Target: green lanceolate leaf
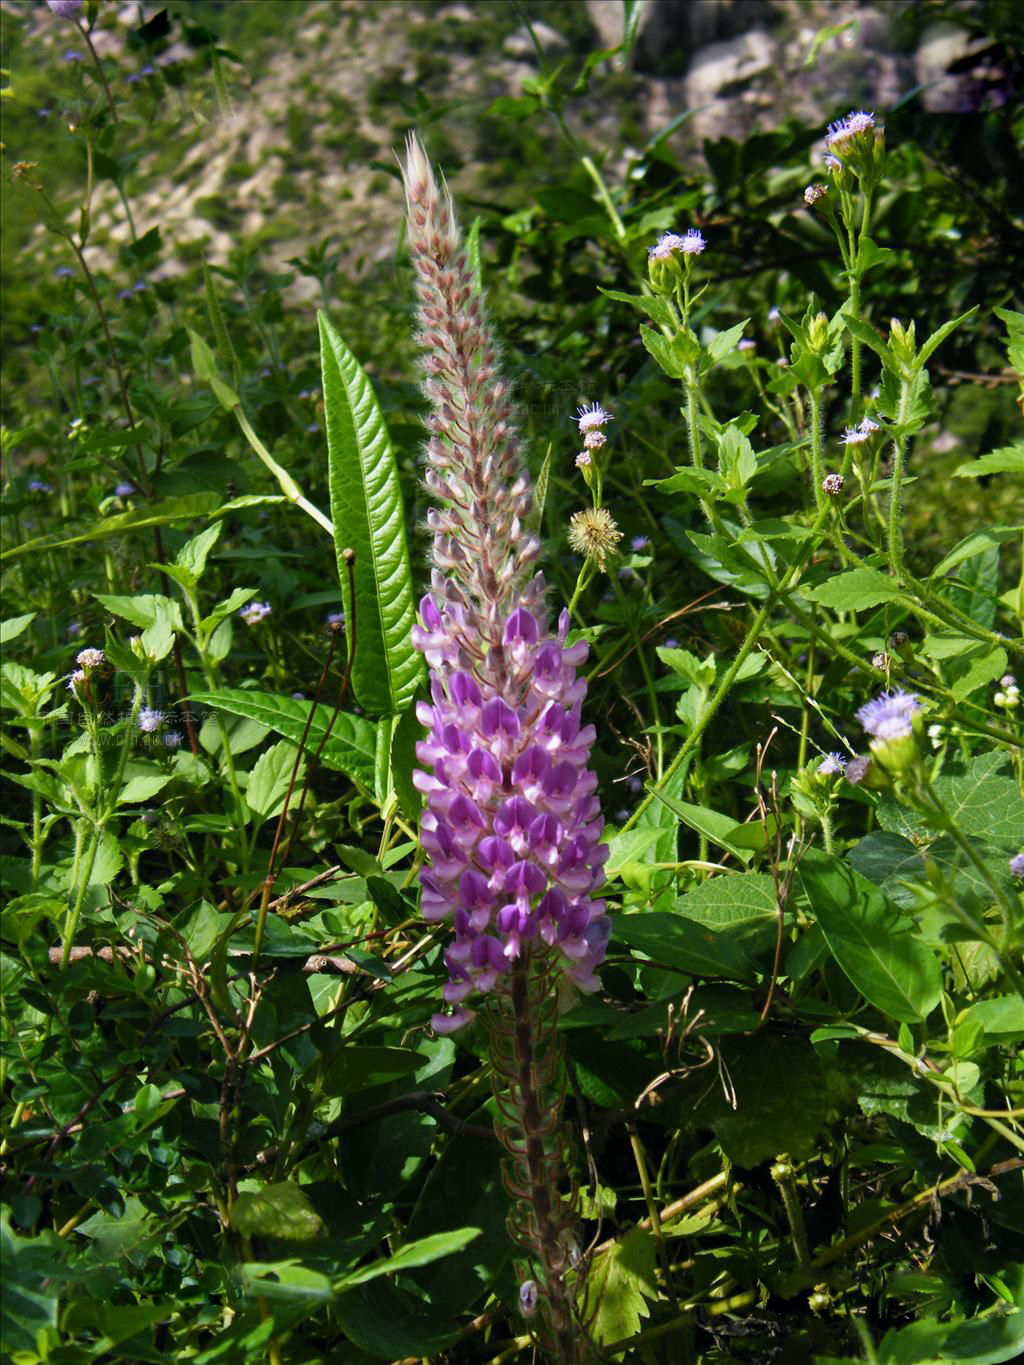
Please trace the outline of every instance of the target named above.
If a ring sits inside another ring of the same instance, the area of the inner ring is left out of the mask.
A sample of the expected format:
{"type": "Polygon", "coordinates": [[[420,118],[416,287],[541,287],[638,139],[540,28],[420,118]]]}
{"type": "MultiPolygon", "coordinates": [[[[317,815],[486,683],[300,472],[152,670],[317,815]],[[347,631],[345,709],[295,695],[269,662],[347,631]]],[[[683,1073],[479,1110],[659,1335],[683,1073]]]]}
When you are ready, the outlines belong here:
{"type": "Polygon", "coordinates": [[[423,676],[423,664],[410,639],[414,616],[412,583],[398,473],[388,433],[368,377],[323,313],[319,316],[328,452],[330,499],[340,579],[348,620],[355,620],[354,692],[360,704],[370,712],[396,714],[408,707],[423,676]],[[348,571],[341,554],[347,547],[354,551],[355,604],[349,601],[348,571]]]}
{"type": "Polygon", "coordinates": [[[913,921],[884,896],[878,888],[840,860],[812,849],[802,858],[799,875],[815,917],[840,968],[865,998],[891,1018],[908,1023],[923,1020],[937,1004],[942,990],[942,976],[938,961],[919,937],[913,921]]]}
{"type": "MultiPolygon", "coordinates": [[[[312,702],[241,688],[192,693],[191,700],[218,708],[234,715],[257,721],[295,743],[301,741],[312,702]]],[[[339,711],[320,757],[324,767],[345,773],[369,790],[373,788],[376,729],[368,720],[339,711]]],[[[308,754],[315,753],[331,720],[332,708],[320,703],[316,708],[306,741],[308,754]]]]}
{"type": "Polygon", "coordinates": [[[464,1227],[436,1234],[408,1243],[393,1256],[375,1262],[351,1273],[335,1283],[335,1289],[339,1292],[388,1274],[394,1274],[428,1264],[459,1251],[481,1235],[481,1229],[474,1227],[464,1227]]]}
{"type": "Polygon", "coordinates": [[[187,521],[211,514],[219,501],[219,495],[213,492],[200,492],[151,504],[126,513],[99,519],[73,535],[55,539],[40,537],[23,543],[0,553],[0,559],[7,559],[38,550],[60,548],[125,534],[135,530],[187,521]]]}

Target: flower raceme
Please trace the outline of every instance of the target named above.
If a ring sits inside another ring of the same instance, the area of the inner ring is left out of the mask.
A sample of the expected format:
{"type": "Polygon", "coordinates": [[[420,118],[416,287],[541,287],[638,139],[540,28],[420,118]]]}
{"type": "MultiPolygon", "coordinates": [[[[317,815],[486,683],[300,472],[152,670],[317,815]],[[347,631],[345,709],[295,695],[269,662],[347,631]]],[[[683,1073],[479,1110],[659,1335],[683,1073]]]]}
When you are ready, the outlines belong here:
{"type": "Polygon", "coordinates": [[[474,992],[487,994],[533,942],[552,948],[562,958],[566,976],[584,992],[598,988],[595,970],[604,956],[609,926],[603,902],[590,896],[601,885],[608,848],[599,844],[602,823],[595,776],[586,768],[595,729],[581,724],[581,705],[587,684],[576,673],[587,652],[585,643],[565,645],[569,616],[563,611],[555,637],[535,614],[521,607],[509,614],[502,634],[509,672],[502,694],[481,686],[474,674],[459,667],[459,613],[443,618],[431,596],[420,605],[424,624],[413,637],[431,665],[433,704],[420,703],[419,718],[431,731],[417,749],[420,762],[433,771],[416,773],[414,780],[427,797],[421,836],[432,865],[422,873],[422,911],[428,921],[454,917],[455,939],[445,952],[450,979],[444,993],[455,1014],[434,1017],[435,1030],[448,1033],[469,1020],[462,1002],[474,992]]]}
{"type": "MultiPolygon", "coordinates": [[[[417,278],[426,394],[432,405],[425,482],[440,505],[427,515],[433,539],[431,592],[422,601],[413,639],[430,667],[432,701],[417,712],[430,733],[417,747],[423,770],[414,779],[426,797],[421,840],[430,862],[421,875],[423,913],[428,920],[453,919],[455,935],[445,954],[450,977],[444,996],[455,1012],[434,1019],[438,1032],[451,1032],[472,1017],[463,1004],[473,994],[485,995],[532,953],[549,953],[576,987],[593,991],[609,934],[603,903],[590,895],[600,884],[607,850],[598,842],[602,823],[595,778],[587,766],[595,731],[580,720],[586,682],[576,676],[587,652],[585,643],[567,644],[568,615],[563,611],[555,634],[549,628],[543,575],[527,576],[540,544],[523,526],[532,505],[532,489],[512,424],[507,389],[495,370],[497,350],[446,187],[438,185],[421,143],[410,137],[404,168],[411,254],[417,278]]],[[[589,411],[587,430],[598,430],[609,417],[596,407],[589,411]]]]}

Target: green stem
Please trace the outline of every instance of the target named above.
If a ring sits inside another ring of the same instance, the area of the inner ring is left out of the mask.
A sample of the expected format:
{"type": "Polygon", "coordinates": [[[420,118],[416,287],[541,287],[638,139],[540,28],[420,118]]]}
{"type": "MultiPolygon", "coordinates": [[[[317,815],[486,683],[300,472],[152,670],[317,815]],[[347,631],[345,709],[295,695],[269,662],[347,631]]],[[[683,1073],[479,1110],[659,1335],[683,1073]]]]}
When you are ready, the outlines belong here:
{"type": "Polygon", "coordinates": [[[699,720],[665,771],[657,788],[651,789],[622,827],[620,833],[632,828],[655,799],[655,793],[666,786],[698,743],[731,687],[740,669],[752,650],[770,614],[773,604],[773,598],[769,597],[755,618],[737,655],[715,692],[707,703],[699,720]]]}
{"type": "Polygon", "coordinates": [[[893,442],[888,528],[888,551],[891,567],[895,575],[902,580],[904,574],[904,547],[901,522],[901,501],[900,496],[907,442],[906,425],[909,420],[914,394],[915,380],[904,378],[901,387],[896,433],[893,442]]]}
{"type": "Polygon", "coordinates": [[[626,233],[624,225],[601,175],[591,158],[585,155],[581,159],[581,163],[595,184],[599,197],[612,223],[617,236],[620,242],[625,241],[626,233]]]}
{"type": "Polygon", "coordinates": [[[97,855],[100,838],[98,829],[94,827],[91,832],[90,841],[83,865],[80,870],[75,901],[65,920],[61,968],[67,967],[86,894],[97,855]]]}
{"type": "Polygon", "coordinates": [[[303,510],[329,534],[333,536],[334,530],[332,521],[327,517],[306,498],[299,486],[289,473],[275,461],[250,424],[240,404],[232,408],[238,422],[252,449],[276,479],[284,495],[289,501],[303,510]]]}
{"type": "Polygon", "coordinates": [[[687,399],[687,427],[691,462],[696,469],[704,469],[703,453],[701,447],[697,409],[698,387],[695,378],[683,380],[687,399]]]}
{"type": "Polygon", "coordinates": [[[102,64],[93,44],[90,33],[75,16],[74,21],[89,50],[104,90],[106,100],[113,122],[118,125],[119,120],[113,98],[102,64]]]}
{"type": "Polygon", "coordinates": [[[826,496],[822,487],[824,476],[823,455],[822,402],[820,390],[814,389],[809,391],[811,414],[811,444],[813,489],[817,510],[820,517],[825,510],[826,506],[826,496]]]}

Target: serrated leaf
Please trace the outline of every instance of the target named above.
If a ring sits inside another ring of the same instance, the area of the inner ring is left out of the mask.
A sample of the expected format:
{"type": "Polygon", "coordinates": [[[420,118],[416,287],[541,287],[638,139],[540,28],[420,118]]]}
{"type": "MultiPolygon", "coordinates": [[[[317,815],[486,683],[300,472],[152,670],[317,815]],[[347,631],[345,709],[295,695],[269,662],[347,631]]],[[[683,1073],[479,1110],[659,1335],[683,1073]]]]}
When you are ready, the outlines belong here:
{"type": "Polygon", "coordinates": [[[920,1022],[937,1004],[942,991],[942,975],[938,961],[919,936],[913,921],[856,871],[838,859],[812,849],[804,854],[798,874],[814,915],[839,966],[861,994],[886,1015],[900,1022],[920,1022]]]}
{"type": "Polygon", "coordinates": [[[870,324],[854,317],[850,313],[843,311],[842,315],[844,323],[851,334],[878,354],[886,370],[893,369],[895,364],[888,345],[870,324]]]}
{"type": "Polygon", "coordinates": [[[984,530],[973,532],[958,543],[940,562],[931,573],[932,578],[940,577],[959,564],[980,554],[991,547],[1000,545],[1018,536],[1023,528],[1019,525],[1012,526],[996,525],[984,530]]]}
{"type": "Polygon", "coordinates": [[[318,1236],[323,1229],[323,1222],[301,1187],[288,1180],[270,1185],[256,1192],[241,1192],[231,1211],[231,1226],[243,1236],[277,1237],[293,1240],[310,1240],[318,1236]]]}
{"type": "MultiPolygon", "coordinates": [[[[222,689],[214,691],[193,693],[191,699],[255,721],[270,728],[295,744],[301,741],[307,718],[314,703],[308,701],[242,689],[222,689]]],[[[376,727],[364,718],[339,711],[319,759],[325,767],[345,773],[368,789],[373,787],[376,727]]],[[[307,751],[311,754],[316,751],[331,721],[333,710],[319,702],[316,707],[307,738],[307,751]]]]}
{"type": "Polygon", "coordinates": [[[144,629],[152,626],[163,618],[169,618],[174,625],[181,629],[180,605],[172,599],[160,594],[147,594],[132,596],[125,596],[94,593],[94,598],[102,604],[108,612],[144,629]]]}
{"type": "Polygon", "coordinates": [[[703,368],[707,370],[719,362],[735,348],[750,320],[748,317],[743,321],[724,331],[717,334],[708,345],[706,349],[706,362],[703,368]]]}
{"type": "Polygon", "coordinates": [[[203,575],[209,554],[216,544],[223,530],[223,522],[217,521],[193,537],[182,546],[175,559],[175,564],[189,572],[196,581],[203,575]]]}
{"type": "MultiPolygon", "coordinates": [[[[686,341],[678,335],[670,339],[641,324],[640,331],[641,339],[646,349],[660,367],[669,377],[684,378],[689,371],[692,363],[688,358],[686,341]]],[[[697,343],[693,341],[694,361],[699,353],[697,343]]]]}
{"type": "Polygon", "coordinates": [[[362,706],[373,713],[398,714],[408,706],[424,676],[422,659],[410,641],[415,618],[410,565],[406,541],[403,503],[396,463],[385,423],[368,377],[325,315],[319,316],[328,452],[330,496],[338,566],[347,617],[357,623],[353,678],[354,693],[362,706]],[[354,551],[355,604],[349,601],[348,572],[341,554],[348,547],[354,551]]]}
{"type": "Polygon", "coordinates": [[[1001,473],[1012,473],[1024,478],[1024,444],[1000,447],[976,459],[971,460],[957,467],[953,472],[953,477],[964,478],[974,478],[1001,473]]]}
{"type": "Polygon", "coordinates": [[[897,581],[869,566],[864,566],[841,573],[808,591],[806,595],[814,601],[838,611],[863,610],[897,598],[901,594],[897,581]]]}
{"type": "Polygon", "coordinates": [[[656,1301],[659,1296],[655,1267],[655,1245],[652,1234],[646,1229],[634,1227],[593,1262],[590,1270],[589,1283],[596,1309],[592,1330],[597,1341],[603,1345],[631,1338],[639,1332],[642,1319],[649,1316],[648,1300],[656,1301]]]}
{"type": "Polygon", "coordinates": [[[633,295],[619,291],[606,289],[598,285],[599,292],[614,301],[628,304],[649,317],[659,325],[674,329],[679,324],[670,301],[657,295],[633,295]]]}
{"type": "Polygon", "coordinates": [[[0,1320],[5,1351],[23,1350],[34,1353],[37,1331],[56,1327],[58,1295],[52,1276],[63,1264],[64,1250],[52,1232],[36,1238],[20,1238],[10,1229],[8,1212],[5,1208],[0,1216],[0,1262],[4,1291],[0,1299],[0,1320]]]}

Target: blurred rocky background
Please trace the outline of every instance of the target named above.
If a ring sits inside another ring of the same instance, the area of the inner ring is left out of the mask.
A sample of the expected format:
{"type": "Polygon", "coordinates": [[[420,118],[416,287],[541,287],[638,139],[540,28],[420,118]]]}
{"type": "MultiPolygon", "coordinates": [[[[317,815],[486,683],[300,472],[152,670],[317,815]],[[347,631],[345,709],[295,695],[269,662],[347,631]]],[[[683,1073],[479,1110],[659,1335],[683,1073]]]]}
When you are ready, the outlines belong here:
{"type": "MultiPolygon", "coordinates": [[[[711,140],[745,138],[793,121],[819,125],[855,106],[886,113],[914,97],[925,112],[965,117],[1012,104],[1019,87],[1024,43],[1024,4],[1013,0],[652,0],[625,9],[620,0],[483,0],[455,4],[428,0],[187,0],[172,7],[101,0],[95,44],[100,56],[116,54],[133,118],[175,124],[175,134],[152,145],[120,172],[131,193],[136,221],[97,212],[93,246],[116,246],[159,220],[165,241],[174,242],[179,269],[202,253],[223,263],[242,238],[280,263],[335,233],[344,269],[394,254],[399,228],[394,152],[408,127],[419,125],[463,196],[493,211],[514,214],[547,179],[555,184],[573,157],[557,118],[537,120],[537,103],[564,103],[564,126],[602,160],[611,181],[658,135],[679,160],[699,165],[711,140]],[[628,9],[639,12],[637,45],[627,62],[615,55],[628,9]],[[571,89],[587,56],[589,89],[571,89]]],[[[58,201],[75,202],[83,159],[61,104],[70,66],[84,56],[75,27],[56,20],[42,0],[0,0],[5,70],[4,139],[10,159],[35,161],[58,201]]],[[[56,250],[25,205],[6,188],[3,275],[17,306],[16,262],[21,252],[56,250]]],[[[98,207],[117,198],[112,168],[99,166],[98,207]]],[[[314,295],[317,284],[307,277],[298,289],[314,295]]]]}

